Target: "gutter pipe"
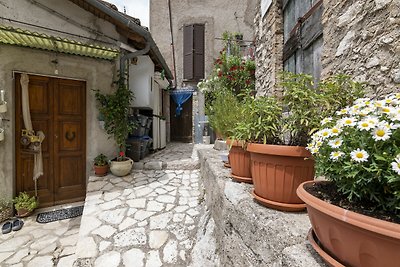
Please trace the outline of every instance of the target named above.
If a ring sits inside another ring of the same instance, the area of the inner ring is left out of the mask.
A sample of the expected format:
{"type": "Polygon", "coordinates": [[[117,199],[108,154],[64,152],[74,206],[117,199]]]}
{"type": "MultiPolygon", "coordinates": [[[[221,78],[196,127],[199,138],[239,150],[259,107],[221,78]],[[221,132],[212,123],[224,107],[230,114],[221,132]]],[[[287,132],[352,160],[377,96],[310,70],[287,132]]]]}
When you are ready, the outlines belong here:
{"type": "Polygon", "coordinates": [[[156,56],[159,60],[165,72],[166,76],[170,80],[174,79],[173,78],[172,74],[169,68],[160,52],[151,35],[149,31],[145,30],[143,27],[138,25],[134,23],[119,12],[115,10],[109,8],[97,0],[86,0],[84,1],[93,6],[101,11],[119,22],[138,34],[142,36],[146,41],[146,47],[143,49],[126,55],[121,58],[120,67],[120,71],[121,75],[124,75],[125,65],[126,60],[132,58],[136,56],[143,55],[148,53],[150,49],[154,52],[156,56]]]}

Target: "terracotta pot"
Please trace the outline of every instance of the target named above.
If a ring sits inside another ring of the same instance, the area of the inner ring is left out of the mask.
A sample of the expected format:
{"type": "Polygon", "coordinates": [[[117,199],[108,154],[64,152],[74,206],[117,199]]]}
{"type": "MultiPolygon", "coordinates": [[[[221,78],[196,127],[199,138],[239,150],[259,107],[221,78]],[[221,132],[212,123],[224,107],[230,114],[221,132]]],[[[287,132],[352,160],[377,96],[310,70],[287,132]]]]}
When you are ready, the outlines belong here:
{"type": "Polygon", "coordinates": [[[126,159],[128,160],[122,161],[111,161],[110,167],[110,171],[111,171],[113,175],[118,176],[125,176],[129,174],[132,168],[133,164],[133,160],[129,158],[126,159]]]}
{"type": "Polygon", "coordinates": [[[377,266],[382,267],[397,266],[400,262],[400,225],[370,217],[347,210],[326,202],[308,193],[304,188],[311,186],[316,182],[305,182],[298,187],[297,192],[299,196],[307,205],[307,210],[315,236],[310,232],[309,239],[316,251],[323,257],[326,262],[332,266],[376,267],[377,266]],[[319,242],[314,239],[317,238],[319,242]]]}
{"type": "Polygon", "coordinates": [[[108,170],[109,166],[107,165],[100,166],[94,165],[94,169],[95,175],[101,177],[101,176],[105,176],[108,172],[108,170]]]}
{"type": "Polygon", "coordinates": [[[16,217],[21,218],[30,216],[33,212],[33,210],[31,211],[26,210],[28,209],[22,208],[18,210],[17,211],[16,217]]]}
{"type": "Polygon", "coordinates": [[[285,211],[299,211],[305,209],[305,203],[297,196],[296,191],[297,187],[303,182],[314,179],[314,161],[310,153],[304,147],[256,144],[248,144],[247,149],[251,153],[252,172],[254,187],[253,196],[258,202],[268,207],[285,211]]]}
{"type": "Polygon", "coordinates": [[[227,140],[226,142],[228,146],[232,146],[229,152],[229,161],[231,168],[231,174],[232,180],[239,182],[253,183],[252,179],[251,170],[250,163],[251,165],[250,157],[250,153],[246,151],[246,150],[242,148],[242,142],[227,140]]]}

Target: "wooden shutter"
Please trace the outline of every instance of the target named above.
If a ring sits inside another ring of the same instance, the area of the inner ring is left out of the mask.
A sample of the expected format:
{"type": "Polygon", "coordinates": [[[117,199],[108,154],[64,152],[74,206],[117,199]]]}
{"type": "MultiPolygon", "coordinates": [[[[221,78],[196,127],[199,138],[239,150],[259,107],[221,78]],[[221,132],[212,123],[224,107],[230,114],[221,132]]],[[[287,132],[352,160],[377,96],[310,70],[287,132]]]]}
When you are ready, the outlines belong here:
{"type": "Polygon", "coordinates": [[[195,26],[194,24],[194,80],[198,81],[204,78],[204,25],[200,24],[196,24],[195,26]]]}
{"type": "Polygon", "coordinates": [[[183,39],[184,39],[183,50],[183,71],[185,80],[193,81],[197,81],[204,78],[204,24],[194,24],[190,25],[184,26],[183,39]]]}
{"type": "Polygon", "coordinates": [[[182,77],[186,80],[192,80],[194,77],[194,72],[193,65],[194,67],[194,62],[193,51],[194,53],[193,41],[194,25],[186,25],[188,26],[184,26],[183,39],[183,65],[184,71],[183,69],[184,77],[182,77]]]}

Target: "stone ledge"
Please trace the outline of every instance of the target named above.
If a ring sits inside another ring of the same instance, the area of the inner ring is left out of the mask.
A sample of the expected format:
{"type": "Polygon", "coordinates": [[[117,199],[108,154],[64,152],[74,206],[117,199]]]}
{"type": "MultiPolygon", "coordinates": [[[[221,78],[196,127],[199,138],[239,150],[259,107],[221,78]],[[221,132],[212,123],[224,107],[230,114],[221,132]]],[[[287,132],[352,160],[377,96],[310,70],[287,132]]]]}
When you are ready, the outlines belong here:
{"type": "Polygon", "coordinates": [[[266,208],[256,203],[250,193],[253,185],[237,183],[228,178],[230,174],[230,169],[224,168],[219,156],[220,152],[212,149],[199,150],[199,157],[201,165],[201,174],[205,190],[205,199],[208,212],[213,220],[210,220],[215,226],[212,234],[216,242],[216,248],[221,266],[288,266],[293,267],[326,266],[318,255],[311,249],[310,245],[306,239],[307,233],[311,226],[306,212],[298,213],[287,213],[266,208]]]}

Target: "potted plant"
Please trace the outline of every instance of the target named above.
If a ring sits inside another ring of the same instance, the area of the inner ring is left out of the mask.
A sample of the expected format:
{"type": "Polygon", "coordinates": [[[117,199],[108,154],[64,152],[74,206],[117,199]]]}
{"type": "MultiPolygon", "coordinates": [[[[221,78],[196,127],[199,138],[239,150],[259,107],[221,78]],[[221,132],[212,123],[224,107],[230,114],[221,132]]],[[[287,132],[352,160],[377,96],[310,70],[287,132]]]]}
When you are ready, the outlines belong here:
{"type": "Polygon", "coordinates": [[[321,122],[324,128],[314,134],[308,148],[313,153],[316,163],[317,174],[325,176],[328,181],[308,182],[301,184],[297,190],[299,196],[307,205],[307,209],[312,226],[309,238],[313,246],[324,259],[332,265],[337,266],[341,264],[347,266],[393,266],[400,261],[400,167],[400,94],[392,94],[377,100],[363,98],[356,100],[353,106],[342,109],[332,118],[327,118],[321,122]]]}
{"type": "Polygon", "coordinates": [[[94,158],[94,167],[95,175],[98,176],[104,176],[107,174],[109,166],[108,163],[108,159],[103,153],[100,154],[94,158]]]}
{"type": "MultiPolygon", "coordinates": [[[[211,126],[219,138],[225,139],[232,135],[232,131],[236,124],[244,119],[247,115],[241,112],[245,95],[254,91],[255,85],[255,63],[253,59],[249,58],[243,58],[240,52],[240,47],[235,37],[235,33],[224,32],[223,36],[224,42],[224,48],[220,53],[219,57],[215,60],[213,72],[208,79],[198,84],[198,86],[205,95],[206,103],[206,113],[211,126]]],[[[240,141],[231,142],[227,139],[227,143],[230,148],[229,157],[228,155],[229,162],[225,165],[232,168],[232,178],[237,181],[247,182],[251,183],[250,162],[250,155],[242,147],[240,141]],[[232,167],[231,161],[234,162],[232,167]]]]}
{"type": "MultiPolygon", "coordinates": [[[[347,76],[340,75],[332,77],[314,86],[312,76],[301,74],[283,73],[281,85],[283,89],[283,95],[275,100],[264,100],[268,103],[249,105],[255,114],[235,128],[234,138],[244,139],[248,142],[247,149],[251,155],[253,181],[254,185],[253,196],[257,201],[266,206],[280,210],[289,211],[297,211],[305,208],[305,204],[296,194],[296,189],[302,182],[314,179],[314,162],[310,153],[305,147],[310,139],[312,131],[319,127],[320,120],[327,114],[332,114],[342,106],[352,102],[356,97],[362,94],[362,85],[351,81],[347,76]]],[[[247,113],[252,112],[248,109],[247,113]]]]}
{"type": "Polygon", "coordinates": [[[128,89],[125,83],[124,79],[120,78],[118,82],[118,86],[115,93],[107,95],[103,94],[98,90],[96,90],[96,98],[99,103],[99,110],[101,115],[104,119],[104,127],[107,133],[108,134],[113,137],[119,149],[119,156],[110,161],[110,169],[113,174],[117,176],[124,176],[130,173],[134,162],[129,158],[125,156],[126,148],[126,140],[131,132],[132,133],[136,126],[134,121],[129,119],[129,112],[131,100],[133,99],[133,92],[128,89]]]}
{"type": "Polygon", "coordinates": [[[30,196],[25,192],[20,192],[18,196],[13,199],[14,206],[17,212],[17,217],[26,217],[32,214],[35,208],[36,209],[37,208],[39,203],[38,202],[37,198],[34,196],[30,196]]]}
{"type": "Polygon", "coordinates": [[[8,199],[2,197],[1,199],[0,197],[0,223],[6,220],[12,216],[12,201],[8,199]]]}

